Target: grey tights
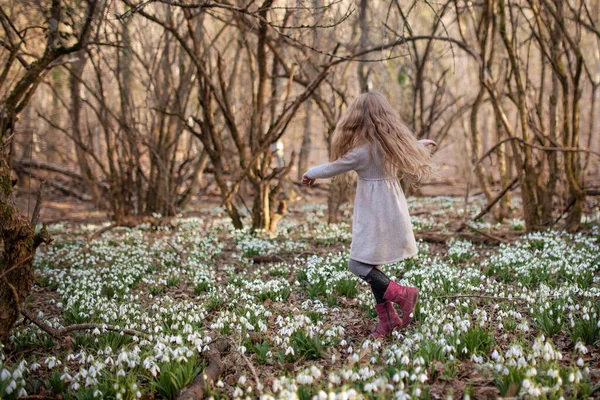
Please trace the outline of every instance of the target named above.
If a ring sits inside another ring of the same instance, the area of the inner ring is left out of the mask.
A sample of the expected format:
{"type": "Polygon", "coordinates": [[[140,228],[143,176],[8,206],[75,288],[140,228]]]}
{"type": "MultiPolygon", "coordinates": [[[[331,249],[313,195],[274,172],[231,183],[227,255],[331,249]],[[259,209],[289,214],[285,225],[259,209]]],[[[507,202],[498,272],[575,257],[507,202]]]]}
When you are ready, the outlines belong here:
{"type": "Polygon", "coordinates": [[[351,271],[360,278],[367,282],[370,285],[377,304],[385,303],[384,295],[390,282],[390,280],[383,272],[378,269],[376,265],[367,264],[356,260],[350,259],[348,264],[351,271]]]}

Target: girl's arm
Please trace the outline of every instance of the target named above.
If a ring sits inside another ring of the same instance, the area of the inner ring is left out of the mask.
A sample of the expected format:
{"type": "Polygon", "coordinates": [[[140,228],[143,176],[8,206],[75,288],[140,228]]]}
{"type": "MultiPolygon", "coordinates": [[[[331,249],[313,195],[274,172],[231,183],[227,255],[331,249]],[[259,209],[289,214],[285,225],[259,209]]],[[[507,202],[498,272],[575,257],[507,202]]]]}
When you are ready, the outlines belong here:
{"type": "Polygon", "coordinates": [[[312,185],[316,179],[323,179],[330,178],[357,168],[359,164],[360,160],[359,154],[356,148],[346,153],[344,156],[335,161],[326,163],[309,169],[304,175],[302,181],[303,185],[312,185]]]}

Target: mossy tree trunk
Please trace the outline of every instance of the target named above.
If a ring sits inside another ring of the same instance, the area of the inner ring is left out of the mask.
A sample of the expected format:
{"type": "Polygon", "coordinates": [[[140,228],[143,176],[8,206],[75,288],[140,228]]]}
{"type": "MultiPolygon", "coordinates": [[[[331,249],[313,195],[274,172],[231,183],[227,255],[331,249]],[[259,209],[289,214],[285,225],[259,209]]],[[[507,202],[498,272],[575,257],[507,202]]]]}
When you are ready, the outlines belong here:
{"type": "MultiPolygon", "coordinates": [[[[29,294],[34,281],[34,273],[32,268],[33,260],[37,247],[42,243],[51,240],[45,228],[35,234],[35,225],[22,215],[19,211],[12,195],[12,180],[9,168],[2,150],[0,156],[0,242],[1,246],[0,255],[0,304],[0,340],[6,339],[19,316],[22,303],[29,294]]],[[[34,220],[36,216],[38,211],[34,211],[34,220]]],[[[40,210],[38,205],[35,210],[40,210]]]]}
{"type": "MultiPolygon", "coordinates": [[[[5,88],[9,94],[2,106],[3,111],[0,115],[0,296],[0,340],[6,340],[12,327],[20,315],[21,305],[29,294],[34,281],[34,274],[32,266],[36,250],[41,243],[51,241],[45,227],[35,233],[41,198],[39,194],[31,222],[19,212],[12,194],[13,186],[10,168],[7,161],[5,147],[5,139],[14,144],[15,125],[21,112],[25,109],[46,72],[51,69],[56,61],[69,54],[76,53],[86,47],[99,0],[87,0],[85,17],[74,36],[78,40],[68,47],[61,43],[59,28],[62,16],[63,6],[61,0],[52,0],[47,10],[48,19],[47,40],[43,53],[36,59],[28,64],[23,57],[19,58],[24,67],[22,74],[11,81],[10,87],[5,88]]],[[[16,38],[9,29],[7,33],[5,47],[10,54],[9,58],[3,62],[5,71],[9,70],[14,59],[21,55],[23,41],[16,38]]],[[[14,25],[5,12],[1,16],[3,26],[14,25]]]]}

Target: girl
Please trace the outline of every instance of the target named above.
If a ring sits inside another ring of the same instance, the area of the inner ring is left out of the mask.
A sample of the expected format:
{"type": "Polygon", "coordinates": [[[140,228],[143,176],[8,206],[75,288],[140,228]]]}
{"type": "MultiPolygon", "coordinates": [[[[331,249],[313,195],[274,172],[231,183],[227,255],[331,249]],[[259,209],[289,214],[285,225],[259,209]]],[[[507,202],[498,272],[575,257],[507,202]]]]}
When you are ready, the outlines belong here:
{"type": "Polygon", "coordinates": [[[371,285],[376,302],[376,309],[379,319],[378,327],[370,336],[377,338],[390,335],[394,328],[404,328],[411,323],[418,296],[418,288],[402,286],[391,280],[381,271],[379,265],[392,263],[416,255],[417,249],[408,212],[407,203],[399,179],[407,179],[414,184],[435,173],[427,146],[436,146],[435,142],[428,140],[417,141],[414,135],[401,121],[383,94],[369,92],[361,95],[351,103],[337,125],[331,142],[331,157],[333,161],[310,169],[303,175],[302,184],[311,186],[318,179],[330,178],[354,169],[359,175],[354,206],[351,252],[348,269],[371,285]],[[402,312],[402,320],[398,315],[392,303],[398,304],[402,312]]]}

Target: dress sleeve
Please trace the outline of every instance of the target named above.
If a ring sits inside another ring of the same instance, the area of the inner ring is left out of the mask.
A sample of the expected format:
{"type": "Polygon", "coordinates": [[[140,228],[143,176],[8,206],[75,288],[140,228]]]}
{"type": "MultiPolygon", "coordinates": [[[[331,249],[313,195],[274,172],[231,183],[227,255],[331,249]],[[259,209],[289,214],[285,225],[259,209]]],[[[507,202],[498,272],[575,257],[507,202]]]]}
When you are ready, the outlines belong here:
{"type": "Polygon", "coordinates": [[[312,179],[323,179],[330,178],[357,168],[360,164],[361,159],[359,150],[355,148],[346,153],[344,156],[335,161],[319,165],[308,170],[305,174],[308,177],[312,179]]]}

